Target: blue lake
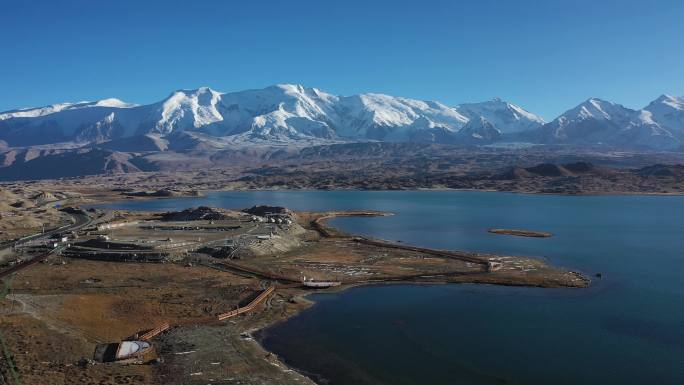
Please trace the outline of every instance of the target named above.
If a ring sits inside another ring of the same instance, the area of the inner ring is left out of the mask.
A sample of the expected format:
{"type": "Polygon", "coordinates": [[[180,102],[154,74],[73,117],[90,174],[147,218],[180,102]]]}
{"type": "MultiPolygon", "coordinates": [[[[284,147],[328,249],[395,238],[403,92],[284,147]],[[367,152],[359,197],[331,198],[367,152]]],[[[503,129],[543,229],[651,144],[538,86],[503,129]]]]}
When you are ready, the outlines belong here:
{"type": "Polygon", "coordinates": [[[213,192],[205,197],[121,202],[105,206],[127,209],[169,210],[201,205],[241,208],[257,204],[283,205],[298,210],[369,209],[391,211],[395,216],[372,218],[338,218],[331,222],[346,231],[424,246],[537,257],[589,274],[603,273],[589,289],[552,289],[516,288],[481,285],[380,285],[355,288],[334,294],[312,295],[318,304],[286,322],[270,328],[261,335],[262,343],[291,365],[317,377],[321,383],[353,385],[362,384],[684,384],[684,196],[561,196],[474,192],[438,191],[365,192],[359,191],[213,192]],[[486,230],[493,227],[517,228],[552,232],[554,237],[539,239],[488,234],[486,230]]]}

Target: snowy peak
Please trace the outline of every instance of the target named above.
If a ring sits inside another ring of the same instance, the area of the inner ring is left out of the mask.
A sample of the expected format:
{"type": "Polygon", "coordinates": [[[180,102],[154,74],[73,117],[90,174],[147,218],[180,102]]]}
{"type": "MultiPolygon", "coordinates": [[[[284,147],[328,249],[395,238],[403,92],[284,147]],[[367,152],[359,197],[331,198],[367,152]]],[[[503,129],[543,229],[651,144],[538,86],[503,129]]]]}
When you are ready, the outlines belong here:
{"type": "Polygon", "coordinates": [[[36,117],[47,115],[58,112],[67,109],[77,105],[73,103],[62,103],[60,104],[55,104],[42,107],[34,108],[27,108],[7,111],[0,114],[0,120],[15,118],[36,117]]]}
{"type": "Polygon", "coordinates": [[[662,105],[669,109],[682,111],[684,108],[684,96],[681,97],[664,94],[649,104],[649,107],[652,106],[662,105]]]}
{"type": "Polygon", "coordinates": [[[207,87],[202,87],[195,90],[179,90],[174,92],[166,99],[158,104],[147,119],[154,121],[154,132],[161,134],[169,134],[176,129],[181,130],[197,128],[217,122],[221,121],[222,117],[217,108],[221,94],[207,87]]]}
{"type": "Polygon", "coordinates": [[[502,133],[518,133],[538,129],[545,123],[544,119],[527,111],[521,107],[498,98],[479,103],[465,103],[457,106],[454,108],[469,119],[476,119],[479,117],[484,117],[502,133]]]}
{"type": "Polygon", "coordinates": [[[619,104],[595,98],[590,98],[576,107],[566,112],[543,127],[542,132],[543,141],[553,143],[579,144],[586,145],[605,145],[623,148],[644,148],[662,150],[676,149],[681,146],[681,142],[668,130],[663,127],[655,115],[647,110],[632,110],[619,104]]]}
{"type": "Polygon", "coordinates": [[[500,138],[501,132],[488,120],[485,117],[481,116],[476,118],[471,119],[458,133],[462,142],[469,144],[487,144],[495,142],[500,138]]]}
{"type": "Polygon", "coordinates": [[[378,140],[405,141],[414,136],[415,131],[422,129],[437,129],[448,132],[456,132],[469,120],[455,110],[437,102],[418,100],[373,93],[368,93],[346,97],[341,97],[336,106],[337,125],[341,136],[350,138],[359,136],[378,140]]]}
{"type": "Polygon", "coordinates": [[[124,108],[130,108],[138,106],[136,105],[138,104],[128,103],[124,102],[119,99],[115,98],[106,98],[108,99],[103,99],[95,102],[92,106],[101,107],[124,108]]]}
{"type": "Polygon", "coordinates": [[[581,119],[613,120],[634,114],[635,111],[624,107],[622,105],[596,98],[590,98],[573,109],[562,115],[569,119],[581,119]]]}
{"type": "Polygon", "coordinates": [[[221,93],[214,90],[208,87],[204,86],[196,89],[183,89],[177,90],[173,92],[169,95],[165,101],[173,100],[186,99],[200,99],[205,103],[215,98],[220,97],[221,93]]]}
{"type": "Polygon", "coordinates": [[[570,112],[577,112],[577,117],[580,118],[611,119],[611,112],[614,112],[617,107],[614,103],[606,101],[596,98],[591,98],[580,104],[576,109],[570,112]],[[610,112],[606,111],[610,109],[610,112]]]}
{"type": "Polygon", "coordinates": [[[684,97],[680,97],[668,95],[662,95],[647,106],[644,110],[649,112],[653,121],[657,122],[662,127],[670,130],[681,135],[684,134],[684,97]]]}
{"type": "Polygon", "coordinates": [[[41,107],[12,110],[0,113],[0,120],[4,120],[14,118],[34,118],[53,114],[61,111],[95,107],[118,108],[131,108],[136,106],[135,104],[127,103],[115,98],[110,98],[92,102],[85,101],[74,103],[60,103],[41,107]]]}
{"type": "Polygon", "coordinates": [[[564,113],[547,125],[559,128],[582,123],[586,121],[593,121],[602,122],[599,124],[609,124],[613,121],[620,121],[629,120],[636,112],[614,103],[595,98],[590,98],[573,108],[564,113]]]}
{"type": "Polygon", "coordinates": [[[133,105],[114,98],[90,102],[66,103],[36,108],[0,112],[0,141],[12,147],[63,143],[85,145],[116,141],[134,149],[131,141],[149,134],[169,142],[185,136],[217,145],[253,144],[326,143],[344,141],[400,141],[461,144],[484,144],[507,140],[582,145],[604,145],[661,149],[679,148],[684,137],[684,98],[666,95],[661,96],[644,109],[636,111],[605,100],[590,98],[549,123],[521,107],[498,98],[479,103],[464,103],[453,108],[436,101],[426,101],[375,93],[339,96],[297,84],[277,84],[266,88],[224,93],[205,87],[177,90],[161,101],[146,105],[133,105]]]}
{"type": "Polygon", "coordinates": [[[555,137],[564,137],[567,133],[564,127],[574,127],[580,125],[584,127],[591,125],[602,129],[626,127],[632,125],[638,114],[637,111],[632,110],[615,103],[595,98],[590,98],[577,106],[567,111],[544,127],[553,129],[555,137]]]}
{"type": "Polygon", "coordinates": [[[206,127],[201,130],[216,136],[240,135],[247,140],[254,138],[261,140],[273,139],[277,141],[302,139],[306,137],[315,137],[330,138],[334,136],[334,131],[330,124],[330,116],[334,113],[333,104],[338,101],[337,97],[314,88],[307,88],[300,85],[286,84],[279,84],[262,89],[258,89],[222,94],[219,108],[223,118],[223,123],[206,127]]]}
{"type": "Polygon", "coordinates": [[[283,83],[270,86],[265,88],[264,91],[269,91],[277,93],[286,94],[291,96],[302,95],[316,95],[320,93],[319,89],[305,87],[300,84],[294,84],[283,83]]]}

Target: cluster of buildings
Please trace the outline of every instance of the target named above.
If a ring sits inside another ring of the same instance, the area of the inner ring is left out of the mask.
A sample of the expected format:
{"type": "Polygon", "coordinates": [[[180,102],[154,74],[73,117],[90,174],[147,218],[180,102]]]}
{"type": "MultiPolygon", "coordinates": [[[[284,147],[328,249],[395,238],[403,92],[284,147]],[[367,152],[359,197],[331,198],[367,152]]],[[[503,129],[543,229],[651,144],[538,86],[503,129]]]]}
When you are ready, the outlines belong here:
{"type": "Polygon", "coordinates": [[[250,218],[253,222],[268,223],[280,224],[291,225],[293,222],[289,215],[277,214],[266,214],[266,216],[258,216],[254,215],[250,218]]]}
{"type": "Polygon", "coordinates": [[[137,225],[139,221],[123,221],[121,222],[110,222],[104,223],[97,225],[97,231],[102,231],[114,229],[123,227],[128,226],[137,225]]]}

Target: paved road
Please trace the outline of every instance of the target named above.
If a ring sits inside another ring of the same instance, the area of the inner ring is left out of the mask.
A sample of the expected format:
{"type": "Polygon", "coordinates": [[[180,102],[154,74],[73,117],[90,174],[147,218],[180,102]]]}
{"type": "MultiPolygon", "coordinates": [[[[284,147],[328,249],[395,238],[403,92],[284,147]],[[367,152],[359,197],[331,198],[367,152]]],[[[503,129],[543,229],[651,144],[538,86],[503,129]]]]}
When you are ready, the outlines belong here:
{"type": "MultiPolygon", "coordinates": [[[[42,239],[49,239],[52,235],[62,233],[73,231],[76,231],[90,224],[92,219],[86,214],[68,213],[74,220],[73,224],[65,226],[42,233],[26,237],[12,243],[9,247],[20,245],[32,241],[42,239]]],[[[62,250],[64,246],[60,246],[41,255],[15,265],[10,268],[0,272],[0,278],[4,277],[22,269],[44,260],[54,253],[62,250]]]]}
{"type": "Polygon", "coordinates": [[[90,219],[87,215],[81,214],[73,214],[69,213],[74,219],[74,223],[54,229],[48,231],[23,238],[14,242],[12,246],[16,246],[32,241],[43,238],[48,239],[55,234],[63,233],[77,230],[81,228],[90,223],[90,219]]]}
{"type": "Polygon", "coordinates": [[[62,250],[65,246],[59,246],[39,256],[35,257],[31,259],[17,264],[7,269],[0,272],[0,278],[2,278],[39,262],[46,259],[51,255],[62,250]]]}

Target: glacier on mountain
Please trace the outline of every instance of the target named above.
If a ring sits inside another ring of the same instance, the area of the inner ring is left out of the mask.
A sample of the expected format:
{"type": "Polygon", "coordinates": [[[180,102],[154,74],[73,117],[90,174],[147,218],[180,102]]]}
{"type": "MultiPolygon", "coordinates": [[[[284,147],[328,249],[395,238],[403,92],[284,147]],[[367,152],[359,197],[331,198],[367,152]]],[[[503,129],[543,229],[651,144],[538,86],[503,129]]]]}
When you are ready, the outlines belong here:
{"type": "Polygon", "coordinates": [[[471,145],[490,144],[506,140],[553,144],[602,145],[667,150],[680,148],[684,137],[684,98],[664,95],[641,110],[633,110],[612,102],[591,98],[548,123],[538,116],[516,105],[497,98],[480,103],[466,103],[451,107],[435,101],[425,101],[374,93],[345,96],[339,96],[299,85],[281,84],[259,89],[223,93],[204,87],[193,90],[177,90],[160,102],[144,105],[126,103],[117,99],[106,99],[94,102],[64,103],[38,108],[20,109],[0,113],[0,140],[13,147],[63,143],[93,144],[151,135],[161,138],[203,141],[238,144],[258,144],[317,143],[348,141],[408,141],[471,145]]]}

